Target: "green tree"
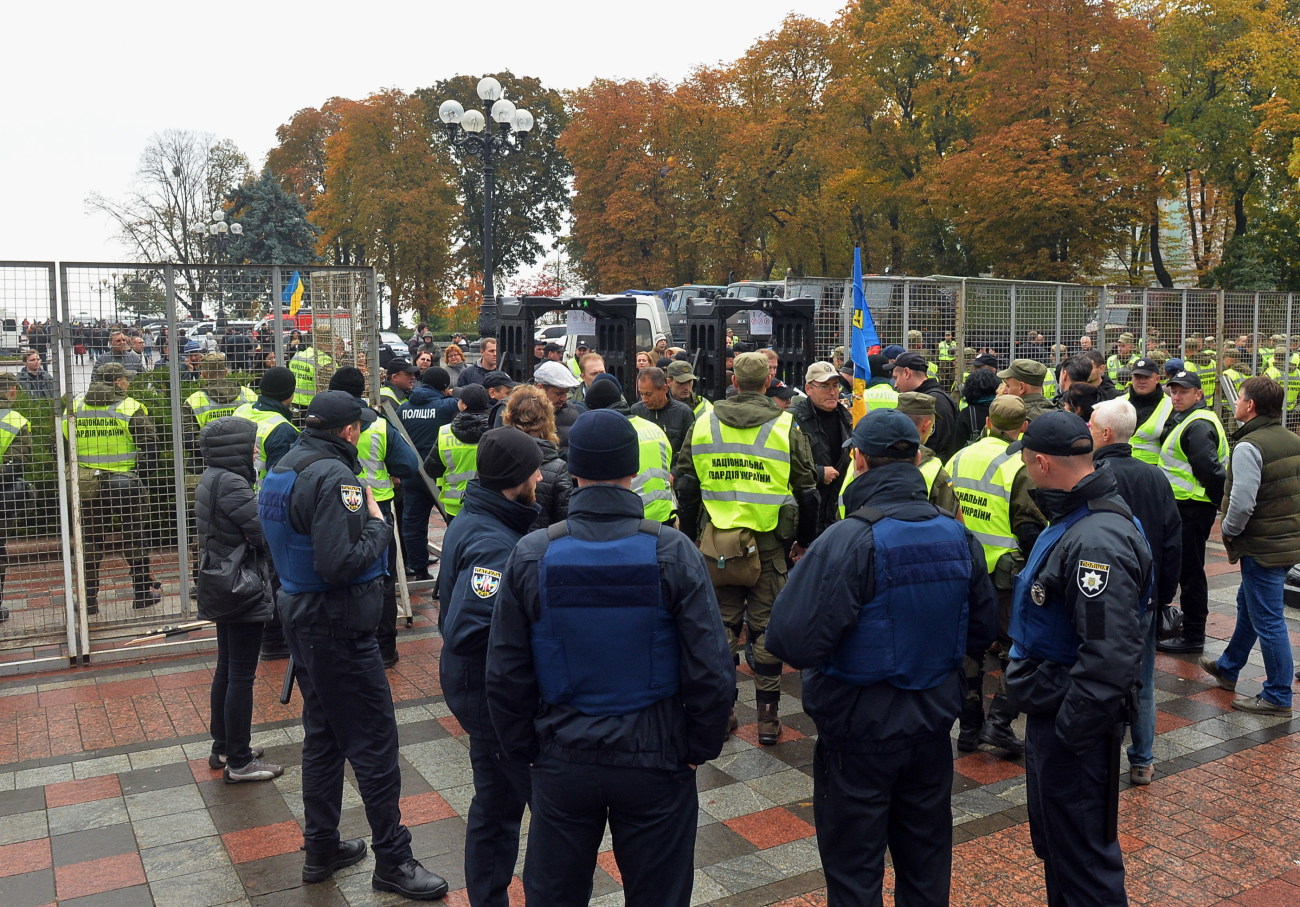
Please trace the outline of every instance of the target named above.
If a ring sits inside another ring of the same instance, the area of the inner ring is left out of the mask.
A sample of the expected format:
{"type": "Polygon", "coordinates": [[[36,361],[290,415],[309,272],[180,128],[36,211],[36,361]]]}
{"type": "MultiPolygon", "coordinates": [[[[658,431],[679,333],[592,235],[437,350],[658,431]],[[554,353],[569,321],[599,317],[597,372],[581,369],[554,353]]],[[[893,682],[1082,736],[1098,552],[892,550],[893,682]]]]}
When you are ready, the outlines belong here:
{"type": "Polygon", "coordinates": [[[280,180],[266,167],[258,177],[251,177],[227,195],[228,214],[244,227],[241,235],[229,238],[228,259],[234,263],[273,264],[307,264],[317,261],[316,246],[320,230],[308,221],[301,203],[283,189],[280,180]]]}
{"type": "MultiPolygon", "coordinates": [[[[522,151],[497,160],[494,187],[493,244],[493,274],[509,274],[530,266],[545,253],[541,239],[559,233],[569,206],[569,183],[573,170],[555,142],[568,123],[568,113],[560,93],[545,86],[538,78],[503,72],[492,74],[502,83],[511,102],[534,113],[535,126],[524,141],[522,151]]],[[[466,273],[482,271],[483,171],[481,160],[456,148],[446,140],[446,126],[439,120],[438,109],[443,100],[456,99],[469,108],[479,103],[476,91],[478,77],[459,75],[413,92],[425,107],[425,120],[432,142],[447,150],[454,164],[453,174],[461,208],[454,227],[459,262],[466,273]]],[[[497,126],[489,118],[489,129],[497,126]]]]}

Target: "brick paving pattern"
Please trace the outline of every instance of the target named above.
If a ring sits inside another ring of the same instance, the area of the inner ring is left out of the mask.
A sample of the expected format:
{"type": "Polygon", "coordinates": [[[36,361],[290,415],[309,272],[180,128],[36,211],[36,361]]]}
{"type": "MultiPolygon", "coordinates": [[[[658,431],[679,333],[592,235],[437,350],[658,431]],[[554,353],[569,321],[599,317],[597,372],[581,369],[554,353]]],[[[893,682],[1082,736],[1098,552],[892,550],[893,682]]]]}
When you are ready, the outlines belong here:
{"type": "MultiPolygon", "coordinates": [[[[46,905],[384,905],[402,899],[370,890],[371,857],[320,885],[302,886],[299,699],[284,707],[276,700],[286,663],[262,664],[255,689],[254,741],[287,770],[275,782],[228,785],[207,764],[206,716],[211,657],[191,655],[0,680],[0,904],[10,907],[46,905]]],[[[1133,904],[1278,907],[1300,903],[1300,720],[1237,713],[1190,656],[1157,659],[1157,776],[1152,786],[1122,791],[1120,827],[1133,904]]],[[[752,686],[742,682],[741,726],[719,758],[699,769],[700,808],[694,903],[714,905],[825,905],[813,820],[811,766],[815,727],[799,709],[799,675],[787,671],[782,709],[785,733],[776,747],[757,746],[752,686]]],[[[404,820],[412,829],[416,856],[452,883],[446,904],[466,905],[461,853],[472,788],[465,735],[444,704],[437,678],[438,639],[432,606],[424,603],[412,628],[399,630],[400,663],[389,672],[400,728],[404,820]]],[[[1046,902],[1041,866],[1030,848],[1022,762],[984,751],[958,755],[954,749],[954,905],[1039,905],[1046,902]]],[[[1232,630],[1237,574],[1215,543],[1210,550],[1211,599],[1210,652],[1218,652],[1232,630]]],[[[594,876],[593,905],[621,905],[620,874],[607,838],[594,876]]],[[[347,782],[341,830],[345,836],[370,836],[358,794],[347,782]]],[[[1240,683],[1240,696],[1258,693],[1263,671],[1257,652],[1240,683]]],[[[523,903],[522,887],[516,879],[511,903],[523,903]]],[[[1298,614],[1288,611],[1295,643],[1298,614]]]]}

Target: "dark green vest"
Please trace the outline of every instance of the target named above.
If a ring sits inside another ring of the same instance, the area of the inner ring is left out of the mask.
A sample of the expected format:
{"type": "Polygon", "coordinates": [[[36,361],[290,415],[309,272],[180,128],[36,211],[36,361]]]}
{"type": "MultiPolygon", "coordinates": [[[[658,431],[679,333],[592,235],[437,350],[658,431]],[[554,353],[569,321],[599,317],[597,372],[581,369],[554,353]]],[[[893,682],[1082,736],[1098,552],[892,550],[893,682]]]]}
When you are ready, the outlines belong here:
{"type": "MultiPolygon", "coordinates": [[[[1289,567],[1300,562],[1300,509],[1295,505],[1300,493],[1300,437],[1283,427],[1278,419],[1257,417],[1238,430],[1233,436],[1235,442],[1252,444],[1261,451],[1263,466],[1255,509],[1242,535],[1226,544],[1230,558],[1234,562],[1243,556],[1252,557],[1265,567],[1289,567]]],[[[1223,501],[1226,508],[1231,489],[1232,474],[1229,467],[1223,501]]]]}

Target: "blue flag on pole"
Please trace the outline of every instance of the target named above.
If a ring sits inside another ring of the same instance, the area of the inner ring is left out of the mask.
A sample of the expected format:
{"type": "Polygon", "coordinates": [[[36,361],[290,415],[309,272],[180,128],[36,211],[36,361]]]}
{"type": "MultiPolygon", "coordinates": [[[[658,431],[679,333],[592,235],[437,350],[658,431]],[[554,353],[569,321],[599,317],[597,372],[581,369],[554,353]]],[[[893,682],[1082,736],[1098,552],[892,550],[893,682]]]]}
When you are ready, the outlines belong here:
{"type": "Polygon", "coordinates": [[[870,312],[865,299],[861,261],[860,247],[855,245],[853,261],[853,313],[851,337],[851,357],[853,361],[855,378],[865,380],[870,378],[868,355],[880,352],[880,341],[870,312]]]}

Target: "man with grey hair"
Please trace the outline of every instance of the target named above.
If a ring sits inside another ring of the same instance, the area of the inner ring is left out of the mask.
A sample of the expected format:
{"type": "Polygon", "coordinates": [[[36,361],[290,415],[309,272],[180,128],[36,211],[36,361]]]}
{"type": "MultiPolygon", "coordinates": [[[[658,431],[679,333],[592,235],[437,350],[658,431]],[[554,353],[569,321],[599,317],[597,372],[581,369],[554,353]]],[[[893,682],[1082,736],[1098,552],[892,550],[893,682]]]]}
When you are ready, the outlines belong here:
{"type": "Polygon", "coordinates": [[[641,401],[631,406],[631,414],[647,420],[659,426],[669,438],[675,460],[695,423],[695,415],[690,406],[673,397],[668,391],[668,380],[664,370],[657,367],[641,369],[637,376],[637,391],[641,401]]]}
{"type": "MultiPolygon", "coordinates": [[[[1177,591],[1182,557],[1182,522],[1169,483],[1159,468],[1133,456],[1132,438],[1137,426],[1137,409],[1126,399],[1118,398],[1095,405],[1089,425],[1094,445],[1093,462],[1114,477],[1118,491],[1140,523],[1152,551],[1153,567],[1153,605],[1165,606],[1172,601],[1177,591]]],[[[1154,775],[1153,747],[1155,728],[1154,665],[1158,608],[1154,608],[1142,618],[1143,646],[1139,673],[1138,714],[1131,728],[1132,742],[1128,749],[1131,783],[1138,785],[1149,785],[1154,775]]]]}

